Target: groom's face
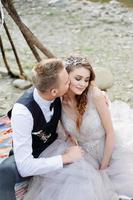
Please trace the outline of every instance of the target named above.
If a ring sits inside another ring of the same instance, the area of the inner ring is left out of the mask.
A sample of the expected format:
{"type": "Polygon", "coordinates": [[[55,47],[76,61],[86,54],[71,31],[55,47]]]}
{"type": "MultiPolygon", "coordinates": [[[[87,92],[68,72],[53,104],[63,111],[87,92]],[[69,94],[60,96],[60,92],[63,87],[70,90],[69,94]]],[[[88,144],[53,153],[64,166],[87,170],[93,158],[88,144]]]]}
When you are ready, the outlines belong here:
{"type": "Polygon", "coordinates": [[[59,76],[58,82],[57,95],[57,96],[61,96],[60,97],[64,95],[67,91],[69,87],[70,82],[68,73],[67,72],[65,68],[62,69],[64,70],[61,70],[58,76],[59,76]]]}

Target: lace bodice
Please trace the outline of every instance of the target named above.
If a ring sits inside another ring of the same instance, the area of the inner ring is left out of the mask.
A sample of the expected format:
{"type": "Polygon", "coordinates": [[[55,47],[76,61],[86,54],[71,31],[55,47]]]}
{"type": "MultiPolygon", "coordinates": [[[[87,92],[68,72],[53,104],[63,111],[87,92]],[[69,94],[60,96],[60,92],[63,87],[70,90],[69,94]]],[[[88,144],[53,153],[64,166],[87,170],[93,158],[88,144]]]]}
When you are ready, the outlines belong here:
{"type": "Polygon", "coordinates": [[[62,108],[62,120],[64,127],[66,130],[70,135],[74,135],[77,139],[80,145],[84,146],[86,150],[91,151],[93,151],[92,153],[96,154],[95,150],[99,151],[100,155],[103,151],[103,146],[105,134],[105,132],[101,122],[100,117],[97,111],[93,101],[93,91],[91,90],[89,90],[88,95],[88,102],[87,106],[86,111],[83,116],[83,118],[81,126],[80,131],[77,130],[76,125],[76,118],[75,120],[70,118],[64,110],[62,108]]]}

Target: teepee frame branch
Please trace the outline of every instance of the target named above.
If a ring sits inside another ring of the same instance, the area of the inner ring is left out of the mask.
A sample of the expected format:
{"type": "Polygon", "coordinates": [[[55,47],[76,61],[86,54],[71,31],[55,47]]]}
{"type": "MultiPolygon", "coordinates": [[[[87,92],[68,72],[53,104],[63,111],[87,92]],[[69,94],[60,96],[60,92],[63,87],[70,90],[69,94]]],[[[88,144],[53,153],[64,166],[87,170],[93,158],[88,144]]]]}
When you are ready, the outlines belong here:
{"type": "Polygon", "coordinates": [[[24,72],[21,64],[19,58],[14,44],[9,31],[5,22],[5,20],[3,25],[5,30],[10,43],[13,51],[14,53],[15,58],[20,72],[20,76],[23,78],[25,78],[24,72]]]}
{"type": "Polygon", "coordinates": [[[2,3],[5,8],[14,21],[17,25],[22,33],[28,44],[29,41],[31,43],[39,49],[43,53],[49,58],[51,58],[56,57],[45,47],[44,46],[38,39],[29,29],[22,21],[17,12],[12,2],[12,0],[1,0],[2,3]]]}
{"type": "MultiPolygon", "coordinates": [[[[46,48],[39,40],[30,30],[22,21],[15,8],[13,4],[12,0],[1,0],[1,2],[3,6],[11,17],[16,24],[20,30],[27,43],[31,50],[36,60],[39,61],[41,60],[41,58],[38,51],[36,50],[40,50],[46,57],[50,58],[54,58],[55,56],[51,51],[46,48]]],[[[14,53],[16,60],[17,63],[19,68],[20,73],[20,77],[26,78],[25,77],[24,72],[18,56],[17,53],[16,49],[10,34],[6,24],[4,21],[4,24],[3,24],[8,38],[12,47],[12,49],[14,53]]],[[[5,53],[1,55],[3,55],[3,59],[7,61],[4,61],[5,64],[9,74],[10,74],[11,71],[5,55],[5,53]]],[[[2,39],[0,40],[1,44],[2,52],[4,51],[3,42],[2,44],[2,39]]]]}

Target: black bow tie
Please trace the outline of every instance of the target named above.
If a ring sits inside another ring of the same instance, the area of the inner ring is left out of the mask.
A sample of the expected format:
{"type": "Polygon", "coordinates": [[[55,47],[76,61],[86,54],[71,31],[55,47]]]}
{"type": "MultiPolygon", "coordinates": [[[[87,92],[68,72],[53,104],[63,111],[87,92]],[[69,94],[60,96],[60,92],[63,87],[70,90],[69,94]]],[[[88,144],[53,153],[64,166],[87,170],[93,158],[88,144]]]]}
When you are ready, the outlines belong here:
{"type": "Polygon", "coordinates": [[[53,101],[50,105],[50,110],[51,112],[54,107],[54,103],[53,101]]]}

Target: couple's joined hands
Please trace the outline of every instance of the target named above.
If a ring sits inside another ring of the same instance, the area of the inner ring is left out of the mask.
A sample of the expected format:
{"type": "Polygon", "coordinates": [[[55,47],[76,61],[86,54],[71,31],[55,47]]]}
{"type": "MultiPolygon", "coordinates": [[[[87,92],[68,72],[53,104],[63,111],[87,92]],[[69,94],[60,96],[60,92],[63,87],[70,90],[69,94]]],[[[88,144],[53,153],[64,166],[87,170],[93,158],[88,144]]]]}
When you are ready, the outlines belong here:
{"type": "MultiPolygon", "coordinates": [[[[66,150],[65,154],[63,156],[63,163],[65,164],[69,164],[77,160],[81,159],[84,155],[85,153],[83,149],[81,148],[83,147],[80,147],[77,140],[75,136],[69,135],[67,135],[67,139],[71,142],[73,146],[72,146],[66,150]]],[[[103,170],[107,168],[108,167],[108,163],[106,162],[102,162],[99,168],[99,170],[103,170]]],[[[108,104],[108,101],[107,102],[108,104]]]]}

